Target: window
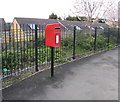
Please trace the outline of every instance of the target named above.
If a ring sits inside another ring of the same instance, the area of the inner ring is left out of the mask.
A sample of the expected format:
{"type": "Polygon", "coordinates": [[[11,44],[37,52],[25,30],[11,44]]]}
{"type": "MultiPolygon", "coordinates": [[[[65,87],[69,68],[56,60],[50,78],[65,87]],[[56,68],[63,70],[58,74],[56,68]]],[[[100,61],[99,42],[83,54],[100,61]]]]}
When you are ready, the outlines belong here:
{"type": "Polygon", "coordinates": [[[104,27],[100,26],[99,25],[100,29],[104,29],[104,27]]]}
{"type": "Polygon", "coordinates": [[[82,30],[80,27],[76,26],[77,31],[78,30],[82,30]]]}
{"type": "MultiPolygon", "coordinates": [[[[35,24],[28,24],[30,28],[31,29],[35,30],[35,24]]],[[[39,27],[36,28],[39,29],[39,27]]]]}

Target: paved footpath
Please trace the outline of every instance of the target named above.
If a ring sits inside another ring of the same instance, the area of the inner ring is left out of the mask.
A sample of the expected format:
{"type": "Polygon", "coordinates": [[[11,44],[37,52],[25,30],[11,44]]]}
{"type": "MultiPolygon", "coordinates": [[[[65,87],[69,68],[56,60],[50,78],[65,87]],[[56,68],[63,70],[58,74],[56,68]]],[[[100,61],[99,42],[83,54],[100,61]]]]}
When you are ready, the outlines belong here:
{"type": "Polygon", "coordinates": [[[44,71],[35,75],[12,86],[3,90],[3,99],[6,100],[118,100],[118,50],[116,47],[116,49],[101,53],[88,57],[60,66],[56,68],[55,69],[55,75],[54,79],[49,77],[50,73],[50,70],[44,71]]]}

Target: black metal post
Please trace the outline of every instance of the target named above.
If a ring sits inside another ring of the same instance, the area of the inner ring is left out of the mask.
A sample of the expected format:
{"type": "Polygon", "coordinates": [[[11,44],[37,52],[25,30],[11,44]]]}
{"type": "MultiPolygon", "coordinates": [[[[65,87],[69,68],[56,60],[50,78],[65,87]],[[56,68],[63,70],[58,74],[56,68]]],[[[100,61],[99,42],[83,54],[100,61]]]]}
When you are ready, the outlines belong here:
{"type": "Polygon", "coordinates": [[[96,47],[97,35],[97,27],[95,27],[95,31],[94,42],[94,51],[96,51],[96,47]]]}
{"type": "Polygon", "coordinates": [[[76,46],[76,26],[74,26],[74,39],[73,44],[74,42],[73,47],[73,59],[75,59],[76,46]]]}
{"type": "Polygon", "coordinates": [[[54,75],[54,47],[51,47],[51,77],[55,76],[54,75]]]}
{"type": "Polygon", "coordinates": [[[37,29],[37,25],[35,25],[35,68],[36,72],[39,71],[38,68],[38,40],[37,29]]]}
{"type": "Polygon", "coordinates": [[[117,41],[117,46],[119,46],[120,42],[120,33],[119,35],[120,31],[120,28],[118,26],[118,30],[117,41]]]}
{"type": "Polygon", "coordinates": [[[108,43],[107,41],[108,45],[108,49],[109,49],[110,37],[110,28],[108,28],[108,43]]]}

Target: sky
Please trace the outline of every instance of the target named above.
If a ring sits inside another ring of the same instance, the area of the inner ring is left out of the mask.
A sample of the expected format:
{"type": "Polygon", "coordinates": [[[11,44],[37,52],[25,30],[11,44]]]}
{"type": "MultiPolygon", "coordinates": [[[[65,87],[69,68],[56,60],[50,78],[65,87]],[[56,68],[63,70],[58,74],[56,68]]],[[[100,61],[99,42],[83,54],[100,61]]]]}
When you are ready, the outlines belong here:
{"type": "Polygon", "coordinates": [[[47,19],[51,13],[54,13],[61,17],[67,16],[67,15],[71,13],[70,10],[72,8],[73,4],[73,0],[0,0],[0,18],[5,18],[5,21],[8,22],[12,22],[12,21],[14,17],[21,17],[38,18],[43,18],[47,19]]]}
{"type": "MultiPolygon", "coordinates": [[[[75,0],[0,0],[0,18],[5,18],[5,21],[8,22],[12,22],[15,16],[16,17],[21,17],[36,18],[40,18],[47,19],[51,13],[54,13],[63,18],[68,16],[69,15],[73,15],[71,10],[69,9],[73,9],[73,4],[75,0]]],[[[98,1],[100,0],[96,0],[94,1],[98,1]]],[[[116,0],[114,1],[118,1],[120,0],[116,0]]]]}

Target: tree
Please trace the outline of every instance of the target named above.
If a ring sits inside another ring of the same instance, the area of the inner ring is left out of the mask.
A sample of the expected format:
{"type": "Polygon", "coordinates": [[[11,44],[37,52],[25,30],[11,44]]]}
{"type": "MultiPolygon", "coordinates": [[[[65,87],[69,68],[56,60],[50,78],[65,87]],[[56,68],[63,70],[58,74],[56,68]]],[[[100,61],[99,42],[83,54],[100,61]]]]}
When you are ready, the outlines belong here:
{"type": "Polygon", "coordinates": [[[68,18],[67,16],[65,20],[72,21],[81,21],[77,18],[79,17],[71,16],[69,14],[68,18]]]}
{"type": "Polygon", "coordinates": [[[112,27],[117,27],[118,23],[118,4],[116,2],[115,5],[114,4],[105,16],[107,20],[107,22],[110,22],[112,27]]]}
{"type": "Polygon", "coordinates": [[[62,20],[62,18],[60,17],[56,18],[59,20],[62,20]]]}
{"type": "Polygon", "coordinates": [[[57,19],[58,18],[56,14],[52,13],[53,14],[49,15],[49,19],[57,19]]]}
{"type": "Polygon", "coordinates": [[[77,18],[81,21],[86,21],[88,19],[86,17],[82,16],[83,17],[79,17],[77,18]]]}
{"type": "Polygon", "coordinates": [[[91,29],[93,25],[93,24],[97,22],[99,18],[102,18],[105,14],[105,13],[109,11],[111,6],[112,6],[115,0],[114,1],[112,0],[75,0],[74,4],[73,5],[73,10],[72,12],[79,18],[77,19],[81,19],[78,17],[83,16],[87,18],[86,20],[87,24],[87,26],[90,28],[89,33],[91,36],[92,29],[91,29]],[[93,17],[95,20],[92,20],[93,17]]]}

